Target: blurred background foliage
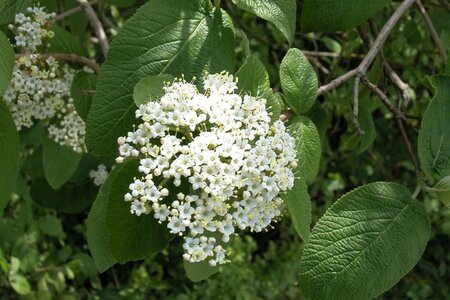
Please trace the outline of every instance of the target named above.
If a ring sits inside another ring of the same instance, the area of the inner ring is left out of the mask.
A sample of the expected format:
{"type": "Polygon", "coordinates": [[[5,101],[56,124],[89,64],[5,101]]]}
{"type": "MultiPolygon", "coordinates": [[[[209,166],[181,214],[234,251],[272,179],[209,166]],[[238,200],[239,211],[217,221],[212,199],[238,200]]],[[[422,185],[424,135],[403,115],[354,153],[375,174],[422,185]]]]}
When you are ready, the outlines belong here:
{"type": "MultiPolygon", "coordinates": [[[[68,205],[76,205],[76,214],[63,213],[37,205],[27,182],[32,176],[39,178],[42,170],[37,152],[24,162],[27,173],[19,176],[14,197],[9,203],[0,222],[0,299],[297,299],[302,298],[299,287],[299,261],[302,245],[287,215],[268,232],[256,234],[248,232],[235,237],[231,245],[231,263],[223,266],[220,272],[203,282],[192,283],[186,277],[181,258],[181,242],[176,240],[160,254],[141,261],[115,266],[101,274],[97,272],[87,246],[85,220],[93,197],[88,197],[86,205],[78,203],[81,199],[70,199],[68,205]]],[[[361,91],[364,136],[358,136],[350,121],[353,85],[349,82],[320,98],[309,115],[318,127],[323,145],[323,152],[319,176],[310,188],[313,205],[313,224],[335,200],[354,187],[380,180],[388,180],[400,183],[414,190],[415,174],[392,114],[368,91],[361,91]]],[[[391,33],[383,50],[383,57],[410,87],[412,100],[407,109],[416,130],[420,127],[420,118],[433,95],[425,75],[444,73],[445,68],[417,9],[411,9],[391,33]]],[[[383,299],[449,299],[450,292],[450,211],[430,195],[422,194],[432,225],[432,237],[419,264],[391,290],[379,298],[383,299]]],[[[299,19],[293,47],[303,50],[318,73],[322,85],[358,65],[369,49],[360,32],[373,36],[374,27],[381,28],[396,6],[394,1],[371,20],[352,30],[327,34],[301,34],[299,19]]],[[[236,46],[239,67],[250,53],[256,55],[266,66],[274,89],[279,90],[278,70],[281,61],[289,47],[285,38],[273,25],[239,9],[231,1],[223,0],[222,7],[231,15],[236,27],[236,46]]],[[[145,1],[139,0],[105,0],[93,2],[112,40],[125,20],[133,14],[145,1]]],[[[80,11],[57,23],[76,36],[81,49],[100,62],[103,58],[98,44],[89,31],[87,19],[80,11]]],[[[446,46],[450,48],[450,12],[437,1],[428,0],[424,2],[446,46]]],[[[375,61],[370,75],[396,104],[402,98],[387,78],[380,61],[375,61]]],[[[76,6],[75,0],[61,1],[40,0],[41,5],[60,14],[76,6]]],[[[42,141],[38,132],[28,132],[21,135],[22,144],[38,148],[42,141]]],[[[415,148],[417,134],[414,129],[408,129],[415,148]]],[[[73,181],[80,185],[85,177],[81,176],[73,181]]],[[[302,8],[302,1],[298,1],[298,17],[302,8]]]]}

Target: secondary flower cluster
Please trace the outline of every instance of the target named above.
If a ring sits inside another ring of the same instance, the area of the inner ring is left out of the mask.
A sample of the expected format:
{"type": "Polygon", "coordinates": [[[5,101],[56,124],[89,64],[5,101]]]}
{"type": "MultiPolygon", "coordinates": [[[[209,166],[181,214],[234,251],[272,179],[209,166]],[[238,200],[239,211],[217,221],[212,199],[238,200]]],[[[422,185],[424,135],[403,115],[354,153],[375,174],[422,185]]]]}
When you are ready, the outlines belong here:
{"type": "Polygon", "coordinates": [[[70,88],[75,72],[66,65],[61,66],[53,57],[43,58],[37,51],[39,45],[45,48],[47,44],[43,41],[44,37],[52,37],[53,33],[41,26],[48,26],[48,20],[54,15],[45,13],[42,8],[33,7],[28,9],[32,16],[27,16],[17,13],[15,23],[19,27],[9,26],[15,31],[20,33],[16,36],[16,47],[26,52],[16,60],[11,83],[3,97],[12,114],[18,130],[33,126],[35,121],[43,120],[48,123],[48,133],[51,138],[61,145],[70,147],[77,152],[85,151],[84,137],[85,133],[85,123],[77,113],[70,95],[70,88]]]}
{"type": "Polygon", "coordinates": [[[199,92],[196,86],[183,80],[178,80],[164,87],[165,94],[158,102],[152,101],[140,106],[136,112],[136,117],[142,121],[133,131],[118,139],[120,156],[115,160],[119,163],[130,157],[140,158],[139,172],[143,175],[132,183],[124,199],[130,202],[131,212],[137,215],[153,213],[154,217],[161,222],[166,222],[171,233],[184,236],[184,258],[192,263],[207,260],[211,266],[226,263],[226,252],[223,246],[238,229],[248,229],[259,232],[268,227],[281,213],[281,194],[292,188],[294,181],[293,169],[297,167],[295,141],[286,131],[284,124],[278,121],[271,125],[265,99],[260,99],[247,95],[242,97],[236,93],[236,82],[230,74],[222,73],[205,76],[204,81],[204,93],[199,92]],[[169,192],[171,184],[184,192],[169,192]]]}
{"type": "Polygon", "coordinates": [[[103,185],[107,178],[109,173],[107,170],[107,168],[104,164],[100,164],[96,169],[90,171],[89,176],[93,181],[96,186],[100,186],[103,185]]]}
{"type": "Polygon", "coordinates": [[[9,24],[9,29],[13,30],[16,34],[15,39],[15,46],[23,49],[28,53],[35,53],[39,47],[45,48],[49,46],[48,41],[54,36],[54,32],[47,28],[51,20],[55,17],[55,13],[47,14],[43,8],[39,7],[29,7],[27,11],[29,15],[27,15],[20,13],[15,16],[14,24],[9,24]]]}

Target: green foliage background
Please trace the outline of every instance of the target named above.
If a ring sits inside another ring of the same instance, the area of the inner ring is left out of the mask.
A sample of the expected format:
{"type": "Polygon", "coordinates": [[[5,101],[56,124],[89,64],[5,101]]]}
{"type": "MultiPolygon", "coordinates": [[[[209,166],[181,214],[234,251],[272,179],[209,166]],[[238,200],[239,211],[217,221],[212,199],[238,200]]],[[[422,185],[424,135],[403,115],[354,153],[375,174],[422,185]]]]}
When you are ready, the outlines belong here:
{"type": "MultiPolygon", "coordinates": [[[[57,158],[45,141],[40,126],[20,134],[22,151],[32,148],[40,149],[21,163],[14,194],[4,210],[0,225],[0,299],[302,299],[300,288],[300,258],[304,244],[298,234],[307,241],[309,233],[289,217],[291,206],[288,201],[285,217],[268,232],[255,234],[247,232],[233,239],[230,247],[232,263],[223,266],[219,272],[204,281],[195,283],[187,279],[183,265],[180,240],[176,239],[160,253],[147,256],[144,260],[114,265],[103,273],[98,272],[97,267],[107,269],[108,258],[103,267],[96,266],[87,245],[89,237],[86,220],[97,190],[85,180],[89,167],[98,162],[111,163],[111,156],[89,157],[74,157],[71,161],[81,161],[77,170],[61,175],[62,170],[43,168],[41,157],[57,158]],[[62,190],[53,191],[50,185],[60,187],[62,175],[68,182],[62,190]],[[56,179],[49,184],[42,178],[49,177],[56,179]]],[[[261,87],[260,92],[275,104],[280,91],[290,90],[279,76],[280,64],[290,48],[302,49],[308,55],[289,59],[304,61],[307,57],[318,76],[318,82],[325,83],[357,66],[368,49],[367,44],[360,36],[360,31],[371,30],[366,18],[371,17],[372,25],[381,28],[398,5],[389,1],[375,1],[361,18],[340,24],[331,20],[316,22],[306,13],[314,8],[314,0],[297,1],[296,32],[286,22],[274,22],[261,10],[248,8],[251,1],[223,0],[221,6],[230,16],[235,28],[236,44],[236,58],[228,56],[226,61],[196,61],[218,70],[231,68],[236,59],[236,66],[248,65],[250,69],[241,68],[241,75],[256,69],[263,81],[240,84],[261,87]],[[312,52],[327,52],[329,56],[317,56],[312,52]],[[256,59],[262,62],[265,72],[256,59]],[[331,33],[308,33],[311,31],[331,33]]],[[[416,176],[393,115],[365,87],[361,88],[361,125],[366,134],[360,137],[351,123],[353,86],[351,81],[317,99],[309,111],[293,104],[293,110],[304,114],[302,120],[311,120],[316,125],[322,146],[318,175],[308,187],[312,203],[312,226],[337,199],[354,188],[376,181],[390,181],[402,184],[412,192],[415,188],[416,176]]],[[[408,129],[416,150],[418,143],[416,130],[420,129],[420,120],[434,95],[435,82],[425,76],[449,72],[448,63],[443,63],[418,10],[411,9],[391,33],[383,49],[383,56],[410,86],[411,102],[406,110],[408,115],[418,116],[411,121],[415,129],[408,129]]],[[[421,193],[421,199],[431,223],[431,237],[423,256],[414,269],[379,299],[447,299],[450,294],[450,212],[433,193],[421,193]]],[[[65,28],[58,36],[71,35],[53,43],[54,51],[85,54],[102,62],[104,58],[97,44],[92,42],[86,17],[80,11],[58,25],[65,28]]],[[[106,25],[108,36],[113,40],[126,19],[130,18],[146,0],[103,0],[96,7],[106,25]]],[[[440,6],[441,1],[424,1],[445,45],[450,48],[450,12],[440,6]]],[[[94,88],[97,78],[79,72],[80,81],[72,86],[72,92],[85,118],[90,107],[90,96],[77,96],[77,91],[94,88]]],[[[394,100],[400,99],[399,93],[388,80],[379,60],[374,63],[369,76],[394,100]]],[[[21,10],[33,1],[0,1],[0,24],[9,24],[15,11],[21,10]]],[[[125,111],[134,105],[132,98],[133,88],[131,82],[126,91],[119,91],[125,111]]],[[[94,151],[112,146],[94,139],[102,135],[95,133],[90,138],[94,151]]],[[[311,91],[302,91],[302,95],[285,94],[289,105],[291,97],[311,97],[311,91]]],[[[37,1],[55,11],[59,9],[55,1],[37,1]]],[[[76,1],[64,1],[65,10],[76,7],[76,1]]],[[[163,68],[141,71],[148,75],[159,73],[163,68]]],[[[208,23],[205,30],[216,30],[217,23],[208,23]]],[[[108,128],[110,124],[98,119],[98,126],[108,128]]],[[[139,78],[121,74],[135,84],[139,78]]],[[[105,85],[97,92],[108,93],[109,86],[105,85]]],[[[304,162],[313,175],[316,168],[304,162]]],[[[108,66],[103,71],[114,71],[114,64],[108,66]]],[[[163,1],[154,7],[164,11],[163,1]]],[[[210,47],[218,47],[217,40],[212,40],[210,47]]],[[[289,9],[288,1],[278,1],[289,9]]],[[[221,28],[226,37],[228,28],[221,28]]],[[[186,11],[192,2],[186,1],[186,11]]],[[[292,19],[291,10],[286,19],[292,19]]]]}

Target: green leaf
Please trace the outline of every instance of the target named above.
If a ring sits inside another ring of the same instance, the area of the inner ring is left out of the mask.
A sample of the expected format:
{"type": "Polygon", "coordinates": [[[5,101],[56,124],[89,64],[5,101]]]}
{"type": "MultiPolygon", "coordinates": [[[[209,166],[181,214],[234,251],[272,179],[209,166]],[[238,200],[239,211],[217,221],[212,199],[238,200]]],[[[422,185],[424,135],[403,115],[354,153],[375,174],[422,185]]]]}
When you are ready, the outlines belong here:
{"type": "Polygon", "coordinates": [[[97,87],[97,91],[87,120],[87,144],[89,149],[96,154],[112,154],[117,152],[117,138],[127,133],[136,121],[134,114],[136,108],[132,97],[134,86],[143,78],[149,75],[166,74],[177,76],[184,74],[189,80],[195,76],[200,78],[205,70],[211,73],[220,72],[224,70],[233,71],[235,62],[234,43],[234,32],[230,18],[225,12],[218,9],[214,9],[208,0],[191,1],[179,0],[167,0],[165,1],[151,1],[141,7],[134,16],[126,21],[122,29],[112,43],[105,63],[103,64],[97,87]]]}
{"type": "Polygon", "coordinates": [[[271,0],[231,0],[239,7],[264,19],[273,23],[284,35],[290,44],[292,44],[294,38],[296,23],[296,11],[297,9],[295,0],[279,0],[275,1],[271,0]]]}
{"type": "Polygon", "coordinates": [[[162,74],[160,75],[155,75],[146,77],[140,80],[138,84],[135,85],[133,96],[135,104],[139,106],[146,103],[150,101],[158,100],[165,94],[163,89],[165,82],[174,82],[174,77],[170,75],[166,74],[162,74]]]}
{"type": "Polygon", "coordinates": [[[359,139],[359,145],[357,154],[360,154],[364,152],[372,146],[377,136],[375,124],[372,114],[371,102],[372,100],[369,95],[365,97],[360,98],[360,122],[361,128],[365,134],[361,136],[356,133],[359,139]]]}
{"type": "Polygon", "coordinates": [[[438,8],[433,7],[429,12],[429,15],[435,27],[438,34],[440,34],[442,31],[447,30],[450,28],[450,12],[444,9],[438,8]]]}
{"type": "Polygon", "coordinates": [[[15,124],[11,115],[4,102],[0,99],[0,174],[0,218],[3,214],[3,210],[8,202],[12,192],[13,192],[16,181],[19,163],[19,138],[15,124]]]}
{"type": "Polygon", "coordinates": [[[76,54],[82,56],[86,56],[86,50],[82,47],[78,38],[69,32],[55,24],[51,24],[50,28],[55,34],[51,41],[51,45],[50,46],[49,51],[55,53],[63,53],[76,54]]]}
{"type": "Polygon", "coordinates": [[[321,150],[321,142],[319,134],[315,125],[310,119],[302,116],[297,116],[292,121],[292,123],[289,128],[292,136],[296,139],[297,145],[296,149],[297,151],[298,167],[296,171],[296,176],[299,176],[304,179],[307,183],[311,183],[317,175],[320,166],[321,150]]]}
{"type": "Polygon", "coordinates": [[[423,253],[430,235],[430,223],[423,205],[412,197],[409,191],[404,187],[396,184],[384,182],[376,182],[356,189],[343,196],[330,208],[318,222],[312,232],[308,243],[302,253],[300,282],[305,295],[312,299],[336,299],[357,300],[374,298],[390,288],[409,272],[418,261],[423,253]]]}
{"type": "MultiPolygon", "coordinates": [[[[91,33],[87,30],[89,23],[88,19],[84,11],[80,11],[77,13],[75,13],[66,18],[66,24],[68,24],[71,33],[79,38],[81,42],[85,44],[91,38],[91,33]]],[[[64,8],[66,11],[74,8],[79,6],[77,0],[64,0],[64,8]]],[[[56,9],[51,11],[58,11],[56,9]]]]}
{"type": "Polygon", "coordinates": [[[152,214],[137,216],[130,213],[130,203],[123,200],[124,196],[129,190],[129,186],[134,180],[134,178],[140,178],[142,174],[138,172],[139,160],[128,160],[123,167],[118,173],[111,186],[109,199],[106,212],[106,221],[109,239],[109,245],[115,259],[120,263],[142,259],[150,254],[158,252],[165,248],[168,243],[166,236],[166,229],[164,225],[158,223],[152,214]]]}
{"type": "Polygon", "coordinates": [[[436,90],[436,94],[434,98],[430,103],[423,117],[418,139],[418,154],[422,169],[427,176],[440,179],[450,173],[450,76],[442,76],[435,77],[436,90]]]}
{"type": "Polygon", "coordinates": [[[311,109],[315,102],[318,88],[318,78],[313,68],[304,54],[299,50],[294,48],[289,50],[282,61],[280,68],[280,75],[281,85],[288,105],[295,113],[300,114],[304,113],[311,109]]]}
{"type": "Polygon", "coordinates": [[[55,190],[49,185],[45,179],[35,179],[31,184],[30,195],[35,203],[47,208],[53,209],[59,212],[64,213],[76,214],[82,211],[92,203],[97,190],[91,182],[77,183],[69,182],[59,189],[55,190]]]}
{"type": "Polygon", "coordinates": [[[39,225],[39,226],[43,231],[45,233],[51,236],[58,237],[62,235],[64,233],[62,225],[61,220],[54,216],[50,215],[46,215],[38,221],[39,225]]]}
{"type": "Polygon", "coordinates": [[[353,0],[305,0],[304,3],[301,16],[301,30],[304,32],[316,31],[314,32],[330,32],[351,29],[357,26],[374,15],[385,6],[391,2],[391,0],[373,0],[369,1],[353,0]]]}
{"type": "Polygon", "coordinates": [[[450,208],[450,176],[443,177],[433,188],[429,188],[429,190],[435,193],[437,197],[446,207],[450,208]]]}
{"type": "Polygon", "coordinates": [[[21,12],[25,12],[26,8],[30,7],[32,3],[32,0],[5,0],[3,4],[3,5],[0,6],[0,25],[5,25],[13,23],[16,14],[21,12]]]}
{"type": "Polygon", "coordinates": [[[187,277],[194,282],[198,282],[206,279],[212,275],[219,271],[219,266],[213,266],[215,267],[210,266],[208,262],[206,261],[199,262],[195,263],[184,261],[184,266],[186,273],[187,277]]]}
{"type": "Polygon", "coordinates": [[[80,153],[74,152],[71,148],[64,146],[58,144],[49,138],[48,137],[44,139],[43,146],[43,163],[44,173],[49,184],[55,189],[59,189],[62,185],[68,181],[71,176],[76,170],[80,161],[82,155],[80,153]]]}
{"type": "Polygon", "coordinates": [[[26,295],[30,293],[31,291],[31,287],[28,281],[25,276],[18,274],[13,274],[10,279],[10,283],[12,288],[20,295],[26,295]]]}
{"type": "Polygon", "coordinates": [[[117,262],[117,261],[114,257],[110,248],[108,232],[106,221],[106,213],[112,185],[117,176],[122,170],[124,165],[119,165],[112,170],[104,184],[102,185],[95,201],[90,211],[86,222],[87,232],[87,242],[95,264],[99,272],[104,272],[117,262]]]}
{"type": "Polygon", "coordinates": [[[256,97],[265,98],[267,101],[266,106],[269,113],[271,114],[272,120],[277,120],[281,114],[282,106],[280,102],[275,96],[270,86],[269,76],[263,64],[258,59],[256,56],[250,55],[235,75],[238,80],[237,85],[240,91],[244,92],[256,97]]]}
{"type": "Polygon", "coordinates": [[[301,178],[295,180],[293,189],[286,194],[285,198],[291,217],[294,226],[298,234],[305,243],[307,243],[309,239],[310,232],[311,216],[311,200],[308,192],[306,183],[301,178]]]}
{"type": "Polygon", "coordinates": [[[0,59],[0,101],[1,97],[10,85],[11,80],[14,67],[14,52],[9,40],[4,34],[4,33],[0,31],[0,54],[1,52],[0,59]]]}
{"type": "Polygon", "coordinates": [[[105,2],[111,5],[118,6],[116,7],[122,8],[126,8],[132,6],[135,2],[135,0],[105,0],[105,2]]]}
{"type": "Polygon", "coordinates": [[[72,82],[70,94],[74,101],[74,105],[76,110],[78,114],[82,119],[86,121],[88,113],[90,109],[93,97],[95,90],[97,80],[97,76],[94,74],[82,71],[79,71],[75,76],[72,82]]]}

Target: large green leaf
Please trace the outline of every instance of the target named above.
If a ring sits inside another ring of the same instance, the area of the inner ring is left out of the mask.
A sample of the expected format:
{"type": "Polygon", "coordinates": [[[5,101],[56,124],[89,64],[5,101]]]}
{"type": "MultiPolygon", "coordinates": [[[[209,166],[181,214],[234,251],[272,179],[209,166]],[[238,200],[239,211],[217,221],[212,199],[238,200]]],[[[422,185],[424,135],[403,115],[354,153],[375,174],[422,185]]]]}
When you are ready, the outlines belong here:
{"type": "Polygon", "coordinates": [[[76,170],[80,161],[82,154],[74,152],[71,148],[59,145],[55,142],[49,138],[45,138],[43,144],[43,164],[44,172],[45,176],[51,187],[55,189],[59,189],[62,185],[68,181],[71,176],[76,170]]]}
{"type": "Polygon", "coordinates": [[[304,3],[301,16],[301,30],[304,32],[316,31],[317,32],[330,32],[350,29],[355,27],[372,16],[382,8],[391,2],[391,0],[372,0],[368,1],[354,0],[305,0],[304,3]]]}
{"type": "Polygon", "coordinates": [[[14,121],[4,102],[0,98],[0,217],[3,214],[3,210],[7,203],[15,186],[19,162],[19,138],[14,121]]]}
{"type": "Polygon", "coordinates": [[[86,120],[88,113],[90,109],[93,97],[95,90],[97,80],[97,76],[95,74],[79,71],[75,76],[72,82],[70,94],[74,101],[74,105],[77,112],[83,120],[86,120]]]}
{"type": "Polygon", "coordinates": [[[290,44],[293,42],[296,24],[296,0],[276,0],[278,1],[270,0],[232,0],[236,5],[245,10],[258,16],[275,24],[275,25],[284,35],[290,44]]]}
{"type": "Polygon", "coordinates": [[[269,76],[263,64],[259,61],[257,57],[252,55],[248,57],[244,64],[241,67],[236,74],[238,81],[237,85],[240,91],[244,92],[256,97],[266,98],[267,102],[266,105],[269,112],[271,115],[273,121],[278,119],[282,109],[282,104],[275,96],[270,86],[269,76]]]}
{"type": "Polygon", "coordinates": [[[304,179],[307,183],[311,183],[316,176],[320,166],[321,150],[321,142],[319,134],[315,125],[308,117],[298,116],[293,119],[289,129],[293,137],[296,138],[297,144],[296,150],[297,150],[298,167],[296,171],[296,176],[304,179]]]}
{"type": "Polygon", "coordinates": [[[16,14],[22,12],[23,12],[32,4],[32,0],[5,0],[3,4],[3,5],[0,6],[0,25],[4,25],[13,23],[16,14]]]}
{"type": "Polygon", "coordinates": [[[393,286],[402,277],[413,268],[420,258],[425,248],[430,235],[430,223],[423,205],[412,197],[409,191],[404,187],[393,183],[377,182],[356,189],[341,197],[324,215],[317,223],[311,234],[309,242],[303,252],[301,259],[301,275],[300,280],[302,288],[306,296],[312,299],[339,299],[354,300],[372,299],[393,286]]]}
{"type": "Polygon", "coordinates": [[[195,263],[191,263],[186,261],[184,261],[184,266],[186,273],[187,277],[194,282],[198,282],[206,279],[212,275],[219,271],[219,266],[215,266],[213,267],[209,265],[208,261],[204,261],[195,263]]]}
{"type": "Polygon", "coordinates": [[[168,241],[166,237],[167,232],[165,225],[159,224],[152,214],[137,216],[130,213],[130,203],[123,200],[124,196],[129,190],[129,184],[133,182],[135,177],[140,177],[138,170],[139,160],[129,160],[118,173],[110,188],[110,193],[106,213],[106,221],[110,248],[115,259],[120,263],[141,259],[153,253],[159,252],[167,246],[168,241]]]}
{"type": "Polygon", "coordinates": [[[313,68],[304,54],[299,50],[294,48],[289,50],[282,61],[280,68],[280,78],[281,84],[286,101],[288,105],[295,113],[300,114],[304,113],[311,109],[316,99],[318,84],[318,78],[313,68]]]}
{"type": "Polygon", "coordinates": [[[436,95],[429,105],[424,115],[419,133],[418,144],[418,154],[422,169],[427,176],[439,179],[450,174],[450,76],[435,76],[436,95]]]}
{"type": "Polygon", "coordinates": [[[55,190],[49,185],[45,179],[37,178],[31,184],[30,194],[34,202],[44,207],[52,209],[62,213],[66,213],[75,214],[81,212],[85,209],[90,206],[95,197],[96,190],[97,190],[93,184],[89,182],[78,183],[70,182],[67,183],[59,189],[55,190]]]}
{"type": "Polygon", "coordinates": [[[297,178],[295,181],[293,189],[287,193],[285,197],[285,201],[287,204],[291,217],[292,222],[298,234],[304,242],[308,242],[310,233],[311,215],[311,201],[310,197],[308,193],[307,186],[303,179],[297,178]]]}
{"type": "Polygon", "coordinates": [[[104,272],[117,262],[113,255],[109,245],[109,239],[106,221],[106,213],[112,184],[118,174],[122,169],[124,165],[118,165],[109,175],[106,181],[101,187],[96,199],[90,211],[86,222],[87,232],[87,242],[95,264],[99,272],[104,272]]]}
{"type": "Polygon", "coordinates": [[[105,64],[103,64],[97,87],[97,91],[87,120],[87,145],[90,150],[98,154],[110,154],[115,153],[117,148],[116,141],[119,136],[126,134],[135,122],[134,112],[135,108],[132,95],[134,87],[139,80],[149,75],[166,74],[177,76],[184,74],[186,78],[201,77],[205,70],[213,73],[225,70],[233,71],[235,62],[234,45],[234,32],[231,21],[226,13],[218,9],[214,9],[208,0],[193,1],[175,0],[158,1],[153,0],[142,6],[124,25],[122,29],[111,45],[105,64]]]}
{"type": "Polygon", "coordinates": [[[50,50],[48,51],[56,53],[64,53],[75,54],[83,56],[87,55],[86,54],[86,49],[82,47],[78,38],[56,24],[51,24],[50,28],[55,34],[51,41],[50,50]]]}
{"type": "Polygon", "coordinates": [[[161,98],[165,94],[163,89],[165,82],[174,82],[174,77],[170,75],[166,74],[159,75],[154,75],[146,77],[140,80],[138,84],[136,84],[133,94],[134,101],[137,106],[146,103],[150,101],[154,101],[161,98]]]}
{"type": "Polygon", "coordinates": [[[2,96],[10,84],[12,76],[14,65],[14,52],[9,40],[4,34],[4,33],[0,31],[0,54],[1,52],[0,59],[0,101],[2,96]]]}

